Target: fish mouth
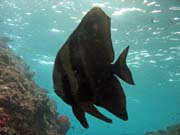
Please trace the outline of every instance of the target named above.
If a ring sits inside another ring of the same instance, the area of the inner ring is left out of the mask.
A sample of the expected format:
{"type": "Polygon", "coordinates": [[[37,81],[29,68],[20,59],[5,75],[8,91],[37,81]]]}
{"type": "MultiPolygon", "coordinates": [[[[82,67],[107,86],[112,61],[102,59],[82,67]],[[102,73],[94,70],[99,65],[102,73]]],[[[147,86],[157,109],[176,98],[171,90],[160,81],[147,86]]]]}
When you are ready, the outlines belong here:
{"type": "Polygon", "coordinates": [[[102,18],[100,17],[108,17],[103,10],[99,7],[94,7],[86,14],[92,16],[99,18],[98,17],[102,18]]]}
{"type": "MultiPolygon", "coordinates": [[[[87,15],[83,18],[82,23],[82,31],[85,31],[83,32],[88,34],[86,35],[93,35],[93,39],[98,37],[98,36],[102,37],[107,35],[104,33],[110,33],[109,31],[111,30],[109,30],[110,24],[110,19],[101,8],[97,7],[96,7],[92,8],[92,9],[88,11],[87,15]]],[[[107,34],[108,36],[109,38],[109,35],[107,34]]]]}
{"type": "Polygon", "coordinates": [[[104,11],[99,7],[94,7],[89,11],[92,13],[104,13],[104,11]]]}

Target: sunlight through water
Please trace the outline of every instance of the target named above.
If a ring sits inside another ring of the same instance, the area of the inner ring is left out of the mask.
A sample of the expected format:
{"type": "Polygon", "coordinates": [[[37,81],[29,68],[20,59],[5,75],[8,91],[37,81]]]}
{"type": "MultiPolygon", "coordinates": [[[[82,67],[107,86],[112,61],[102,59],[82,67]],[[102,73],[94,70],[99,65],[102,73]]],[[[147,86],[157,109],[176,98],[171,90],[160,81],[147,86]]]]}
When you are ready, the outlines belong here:
{"type": "Polygon", "coordinates": [[[47,90],[50,97],[56,101],[59,113],[67,115],[70,119],[72,128],[68,131],[68,135],[107,135],[111,134],[116,135],[143,135],[147,132],[154,130],[163,129],[170,125],[180,123],[180,0],[174,0],[92,0],[30,0],[0,0],[0,36],[10,37],[13,41],[9,45],[19,56],[23,58],[30,67],[31,71],[36,73],[34,79],[42,88],[47,90]],[[71,110],[71,107],[64,103],[54,92],[52,80],[52,73],[54,61],[56,54],[59,49],[78,25],[84,15],[94,6],[101,7],[111,19],[111,33],[113,45],[115,53],[116,60],[125,47],[130,46],[127,62],[134,76],[135,86],[129,86],[121,80],[127,100],[127,108],[129,116],[129,121],[123,121],[114,116],[101,108],[99,109],[113,120],[113,124],[109,124],[88,115],[87,116],[90,127],[89,129],[84,129],[75,118],[71,110]]]}

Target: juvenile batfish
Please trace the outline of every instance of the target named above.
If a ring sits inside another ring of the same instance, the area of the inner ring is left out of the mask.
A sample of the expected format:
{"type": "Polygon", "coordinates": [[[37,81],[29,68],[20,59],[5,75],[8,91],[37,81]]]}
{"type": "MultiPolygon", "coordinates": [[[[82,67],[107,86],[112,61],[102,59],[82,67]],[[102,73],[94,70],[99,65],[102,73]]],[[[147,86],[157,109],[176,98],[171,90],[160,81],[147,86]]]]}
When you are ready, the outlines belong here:
{"type": "Polygon", "coordinates": [[[127,66],[126,62],[126,58],[128,51],[129,47],[126,48],[121,54],[115,63],[113,65],[112,63],[114,59],[114,53],[112,45],[110,30],[110,19],[100,8],[96,7],[90,10],[85,16],[75,30],[70,36],[58,52],[55,60],[53,74],[53,80],[55,92],[57,95],[63,99],[63,101],[72,106],[72,111],[83,127],[88,128],[88,124],[85,115],[86,112],[104,121],[111,123],[113,121],[108,118],[98,111],[95,105],[99,106],[104,108],[116,116],[126,121],[128,118],[126,107],[126,98],[123,89],[120,84],[117,78],[118,77],[130,84],[134,84],[131,72],[127,66]]]}

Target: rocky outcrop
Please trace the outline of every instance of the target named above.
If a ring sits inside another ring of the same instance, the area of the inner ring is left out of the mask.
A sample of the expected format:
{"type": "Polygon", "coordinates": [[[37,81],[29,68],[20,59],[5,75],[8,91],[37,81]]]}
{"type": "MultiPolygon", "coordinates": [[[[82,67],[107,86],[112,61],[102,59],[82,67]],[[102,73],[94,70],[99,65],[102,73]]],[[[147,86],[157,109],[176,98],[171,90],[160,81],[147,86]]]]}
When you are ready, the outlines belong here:
{"type": "Polygon", "coordinates": [[[172,125],[167,127],[166,130],[164,130],[152,131],[147,133],[145,134],[147,135],[180,135],[180,124],[175,124],[177,125],[172,125]]]}
{"type": "Polygon", "coordinates": [[[23,61],[20,57],[15,55],[13,51],[8,47],[7,42],[11,41],[9,38],[5,37],[0,39],[0,134],[3,135],[65,135],[68,130],[70,126],[69,119],[65,116],[60,116],[56,111],[56,106],[55,102],[48,97],[46,92],[39,88],[37,84],[33,80],[32,78],[34,74],[29,71],[29,68],[23,61]]]}

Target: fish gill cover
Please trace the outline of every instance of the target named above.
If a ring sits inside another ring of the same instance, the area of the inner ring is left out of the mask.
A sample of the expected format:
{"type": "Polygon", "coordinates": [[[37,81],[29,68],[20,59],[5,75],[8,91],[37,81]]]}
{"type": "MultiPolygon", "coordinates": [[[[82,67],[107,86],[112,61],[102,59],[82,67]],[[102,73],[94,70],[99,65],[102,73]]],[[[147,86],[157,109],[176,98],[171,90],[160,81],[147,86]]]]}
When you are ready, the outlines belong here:
{"type": "Polygon", "coordinates": [[[180,0],[110,0],[75,0],[33,0],[29,1],[19,0],[2,0],[0,3],[0,31],[1,37],[10,37],[13,41],[8,44],[30,67],[31,71],[35,72],[34,80],[42,87],[48,90],[49,97],[55,100],[58,106],[58,111],[63,114],[67,114],[70,119],[72,127],[67,134],[84,135],[104,134],[125,135],[142,135],[150,131],[161,129],[170,133],[166,128],[170,125],[175,125],[179,123],[180,119],[180,63],[180,39],[179,35],[180,17],[180,0]],[[52,77],[52,73],[54,61],[57,52],[80,22],[83,16],[94,6],[98,6],[102,8],[111,19],[111,36],[116,60],[124,47],[131,46],[127,58],[127,64],[132,72],[136,85],[132,87],[121,82],[126,94],[127,102],[127,109],[129,113],[129,120],[125,122],[120,120],[101,108],[98,108],[103,114],[112,118],[114,124],[109,124],[87,115],[87,119],[89,123],[95,123],[87,130],[83,129],[73,115],[70,107],[64,104],[60,98],[55,95],[53,88],[52,77]]]}

